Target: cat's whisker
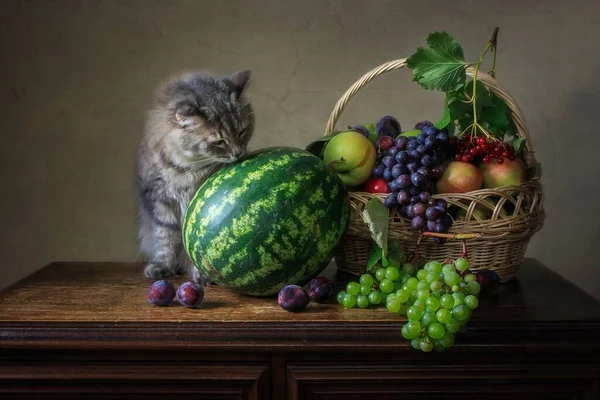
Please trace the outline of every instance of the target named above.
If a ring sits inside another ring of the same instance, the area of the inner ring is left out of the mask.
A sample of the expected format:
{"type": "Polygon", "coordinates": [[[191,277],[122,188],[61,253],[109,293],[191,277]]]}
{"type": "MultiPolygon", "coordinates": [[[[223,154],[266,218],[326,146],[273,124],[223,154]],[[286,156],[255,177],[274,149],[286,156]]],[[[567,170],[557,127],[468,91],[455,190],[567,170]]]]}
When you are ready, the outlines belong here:
{"type": "Polygon", "coordinates": [[[184,165],[182,166],[189,167],[196,167],[201,165],[202,166],[207,166],[212,164],[216,162],[216,160],[215,158],[211,158],[209,159],[205,159],[190,163],[184,165]]]}
{"type": "Polygon", "coordinates": [[[192,161],[186,164],[181,164],[184,166],[190,166],[195,165],[199,163],[209,162],[215,159],[212,157],[205,157],[207,158],[203,158],[193,161],[192,161]]]}
{"type": "Polygon", "coordinates": [[[173,182],[178,182],[184,179],[189,177],[198,171],[205,167],[206,166],[201,165],[199,166],[197,166],[191,169],[173,180],[173,182]]]}

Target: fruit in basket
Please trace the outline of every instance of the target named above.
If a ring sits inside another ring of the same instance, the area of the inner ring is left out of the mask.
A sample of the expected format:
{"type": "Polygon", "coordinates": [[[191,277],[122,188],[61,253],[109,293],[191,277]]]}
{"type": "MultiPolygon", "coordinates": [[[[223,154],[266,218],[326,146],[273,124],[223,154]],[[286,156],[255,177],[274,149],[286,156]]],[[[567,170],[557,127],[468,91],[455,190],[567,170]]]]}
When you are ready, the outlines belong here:
{"type": "Polygon", "coordinates": [[[494,188],[511,185],[518,185],[527,181],[527,176],[526,169],[521,159],[517,158],[513,160],[506,159],[503,163],[492,162],[485,164],[481,164],[480,169],[482,173],[484,188],[494,188]]]}
{"type": "Polygon", "coordinates": [[[446,168],[441,178],[437,181],[436,188],[438,193],[466,193],[481,188],[483,181],[483,177],[481,171],[475,166],[467,162],[457,161],[452,161],[446,168]]]}
{"type": "Polygon", "coordinates": [[[391,192],[386,181],[384,179],[380,178],[371,178],[366,182],[365,187],[365,191],[369,193],[389,193],[391,192]]]}
{"type": "Polygon", "coordinates": [[[376,144],[378,139],[379,139],[379,136],[376,131],[376,125],[372,123],[368,123],[364,125],[365,127],[368,131],[368,137],[370,141],[374,144],[376,144]]]}
{"type": "MultiPolygon", "coordinates": [[[[485,220],[489,219],[489,210],[478,205],[479,206],[476,206],[472,213],[472,217],[471,220],[477,220],[478,217],[480,221],[481,220],[485,220]]],[[[466,220],[467,210],[460,208],[457,213],[455,219],[457,221],[464,221],[466,220]]]]}
{"type": "Polygon", "coordinates": [[[323,159],[327,165],[336,172],[344,184],[351,186],[357,186],[366,182],[370,177],[377,158],[377,151],[371,141],[361,134],[353,131],[337,133],[327,144],[324,151],[323,159]]]}
{"type": "MultiPolygon", "coordinates": [[[[500,198],[492,197],[486,197],[483,201],[490,204],[491,208],[481,204],[476,205],[473,211],[471,220],[477,220],[477,216],[481,220],[486,220],[492,218],[495,209],[500,198]]],[[[510,202],[505,202],[503,206],[497,214],[498,218],[506,218],[511,214],[507,211],[514,205],[510,202]]],[[[459,208],[454,218],[457,221],[462,221],[466,220],[466,209],[462,208],[459,208]]],[[[466,203],[467,207],[470,203],[466,203]]]]}
{"type": "Polygon", "coordinates": [[[378,144],[380,150],[385,151],[389,150],[393,147],[395,146],[395,140],[390,136],[384,135],[379,137],[377,144],[378,144]]]}
{"type": "Polygon", "coordinates": [[[434,125],[431,121],[425,120],[421,121],[420,121],[415,124],[415,129],[417,130],[421,130],[427,126],[434,126],[434,125]]]}
{"type": "Polygon", "coordinates": [[[348,128],[349,130],[357,132],[368,138],[369,136],[369,131],[365,126],[361,125],[358,125],[354,126],[349,126],[348,128]]]}
{"type": "Polygon", "coordinates": [[[283,287],[290,284],[304,285],[319,273],[331,261],[333,252],[348,224],[350,207],[348,193],[340,178],[324,162],[307,151],[293,148],[281,147],[259,150],[238,163],[227,165],[211,176],[198,190],[188,206],[183,225],[183,239],[185,250],[194,264],[214,282],[244,294],[263,296],[274,295],[283,287]]]}
{"type": "Polygon", "coordinates": [[[414,129],[414,130],[407,131],[402,133],[401,136],[410,137],[418,136],[421,132],[422,131],[418,129],[414,129]]]}
{"type": "Polygon", "coordinates": [[[294,312],[300,311],[306,308],[309,302],[309,296],[303,288],[297,285],[287,285],[279,291],[277,300],[280,307],[287,311],[294,312]]]}
{"type": "Polygon", "coordinates": [[[376,131],[379,136],[389,136],[394,138],[400,134],[401,130],[401,126],[399,122],[395,117],[391,116],[385,116],[380,118],[376,125],[376,131]]]}
{"type": "MultiPolygon", "coordinates": [[[[432,223],[427,223],[426,209],[434,188],[434,183],[442,174],[443,168],[441,164],[448,156],[449,145],[446,132],[438,129],[428,123],[417,125],[423,127],[416,136],[398,136],[394,146],[386,150],[380,149],[378,162],[371,175],[376,178],[383,178],[391,192],[385,199],[384,204],[389,208],[399,207],[399,214],[410,219],[412,227],[417,230],[433,231],[437,223],[439,230],[447,232],[451,225],[451,219],[449,218],[443,222],[433,223],[437,219],[443,217],[447,211],[429,211],[429,218],[432,223]],[[441,139],[437,138],[442,135],[441,139]]],[[[438,237],[437,242],[442,241],[438,237]]],[[[381,139],[387,137],[382,135],[381,139]]]]}
{"type": "Polygon", "coordinates": [[[456,141],[453,147],[454,160],[458,161],[469,162],[476,164],[502,164],[506,162],[515,160],[515,149],[511,144],[503,142],[497,139],[490,139],[483,137],[475,137],[463,138],[456,141]]]}

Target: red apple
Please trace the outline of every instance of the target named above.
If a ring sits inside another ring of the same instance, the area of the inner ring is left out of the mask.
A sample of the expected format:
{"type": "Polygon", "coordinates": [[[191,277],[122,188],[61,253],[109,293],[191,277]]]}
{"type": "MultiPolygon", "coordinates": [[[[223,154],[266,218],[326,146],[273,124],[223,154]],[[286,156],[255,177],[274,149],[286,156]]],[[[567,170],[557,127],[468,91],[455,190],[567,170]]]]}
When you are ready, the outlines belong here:
{"type": "Polygon", "coordinates": [[[502,164],[492,161],[486,164],[481,164],[480,167],[483,177],[483,188],[494,188],[511,185],[518,185],[527,181],[527,176],[526,169],[523,163],[519,158],[515,158],[515,160],[505,159],[502,164]]]}
{"type": "Polygon", "coordinates": [[[470,163],[459,161],[454,161],[449,163],[442,176],[437,182],[436,187],[438,193],[464,193],[476,190],[480,188],[483,181],[483,177],[481,172],[477,167],[470,163]]]}
{"type": "Polygon", "coordinates": [[[386,181],[384,179],[380,178],[371,178],[370,180],[366,182],[365,189],[367,192],[372,193],[391,193],[391,191],[388,186],[386,181]]]}
{"type": "Polygon", "coordinates": [[[346,186],[357,186],[366,182],[370,177],[376,161],[377,153],[375,146],[370,140],[361,134],[353,131],[347,131],[336,134],[327,144],[323,155],[323,159],[338,175],[346,186]]]}

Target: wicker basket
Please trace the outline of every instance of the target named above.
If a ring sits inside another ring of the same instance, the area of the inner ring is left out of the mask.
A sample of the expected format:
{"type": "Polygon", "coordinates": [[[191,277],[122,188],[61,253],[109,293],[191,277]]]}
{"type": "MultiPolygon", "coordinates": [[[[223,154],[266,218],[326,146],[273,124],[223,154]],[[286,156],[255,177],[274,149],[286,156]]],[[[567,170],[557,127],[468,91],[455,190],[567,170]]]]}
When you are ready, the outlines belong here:
{"type": "MultiPolygon", "coordinates": [[[[432,197],[446,200],[449,205],[463,208],[467,212],[464,220],[454,222],[450,233],[478,233],[482,236],[468,241],[469,260],[473,270],[488,269],[495,271],[504,283],[516,275],[519,266],[522,262],[531,237],[542,228],[544,219],[543,201],[544,199],[539,175],[535,174],[528,182],[517,186],[509,186],[493,189],[485,189],[459,194],[438,194],[432,197]],[[492,212],[490,219],[481,220],[474,212],[477,206],[484,207],[492,212]],[[514,207],[514,211],[508,216],[502,207],[508,203],[514,207]],[[497,204],[487,203],[486,198],[492,198],[497,204]]],[[[367,258],[372,241],[368,225],[363,222],[362,211],[369,200],[374,197],[385,198],[386,194],[372,194],[364,192],[350,192],[351,213],[349,226],[335,254],[336,263],[341,270],[357,275],[365,272],[367,258]]],[[[527,139],[522,155],[524,163],[527,167],[533,167],[538,165],[534,155],[531,139],[522,113],[514,99],[493,77],[480,71],[477,78],[490,90],[507,103],[519,136],[527,139]]],[[[405,59],[399,59],[381,65],[365,74],[349,88],[336,104],[327,123],[325,135],[331,135],[335,130],[335,125],[344,108],[353,96],[370,81],[383,74],[406,66],[405,59]]],[[[400,239],[404,251],[408,254],[414,253],[419,234],[410,226],[410,221],[400,216],[396,211],[390,212],[389,239],[400,239]]],[[[440,260],[459,257],[463,250],[463,242],[450,240],[443,245],[438,245],[431,239],[421,240],[419,247],[419,253],[423,258],[440,260]]],[[[467,75],[473,76],[473,68],[467,68],[467,75]]]]}

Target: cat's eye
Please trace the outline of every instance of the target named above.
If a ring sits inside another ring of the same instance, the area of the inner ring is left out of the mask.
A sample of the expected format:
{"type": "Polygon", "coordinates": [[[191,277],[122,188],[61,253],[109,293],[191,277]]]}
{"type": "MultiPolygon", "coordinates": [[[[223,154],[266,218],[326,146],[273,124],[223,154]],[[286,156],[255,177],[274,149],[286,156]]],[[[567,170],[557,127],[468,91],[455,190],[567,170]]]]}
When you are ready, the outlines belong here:
{"type": "Polygon", "coordinates": [[[239,136],[242,137],[247,133],[248,129],[247,127],[245,128],[244,129],[240,131],[239,136]]]}
{"type": "Polygon", "coordinates": [[[181,122],[184,118],[180,115],[182,114],[176,113],[175,116],[175,118],[177,122],[181,122]]]}
{"type": "Polygon", "coordinates": [[[217,146],[221,146],[225,144],[225,141],[222,139],[218,139],[220,140],[217,140],[211,143],[214,145],[217,146]]]}

